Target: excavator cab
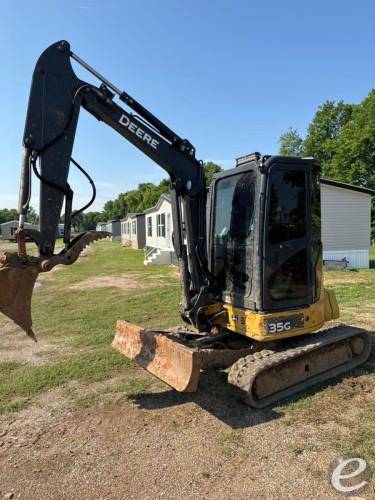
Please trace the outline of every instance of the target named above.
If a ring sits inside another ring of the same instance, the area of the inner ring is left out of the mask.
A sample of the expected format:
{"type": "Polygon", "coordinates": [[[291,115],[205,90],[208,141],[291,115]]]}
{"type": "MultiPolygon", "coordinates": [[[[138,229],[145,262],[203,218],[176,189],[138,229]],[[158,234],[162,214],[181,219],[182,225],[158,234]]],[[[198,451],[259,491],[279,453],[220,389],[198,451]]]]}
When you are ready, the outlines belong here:
{"type": "Polygon", "coordinates": [[[277,156],[261,158],[258,153],[237,159],[237,168],[217,174],[211,187],[211,201],[210,220],[208,224],[208,235],[210,262],[210,269],[215,277],[214,288],[223,302],[258,312],[274,311],[309,306],[319,300],[322,275],[322,247],[320,237],[320,167],[313,159],[290,158],[277,156]]]}

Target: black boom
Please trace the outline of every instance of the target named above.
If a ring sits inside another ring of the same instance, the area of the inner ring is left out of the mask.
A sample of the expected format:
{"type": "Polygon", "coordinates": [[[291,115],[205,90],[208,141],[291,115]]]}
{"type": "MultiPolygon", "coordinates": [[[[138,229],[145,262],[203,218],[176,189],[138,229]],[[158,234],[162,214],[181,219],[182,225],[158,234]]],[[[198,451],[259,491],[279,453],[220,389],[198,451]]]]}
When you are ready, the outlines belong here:
{"type": "Polygon", "coordinates": [[[40,193],[40,217],[39,232],[34,232],[32,236],[39,249],[40,256],[48,258],[53,256],[56,238],[56,231],[65,197],[65,244],[69,244],[73,192],[67,182],[77,124],[81,107],[116,131],[164,169],[169,174],[172,190],[174,237],[174,244],[182,275],[182,313],[184,318],[199,327],[198,308],[208,302],[205,298],[207,288],[205,230],[206,191],[202,163],[195,158],[195,150],[189,141],[182,139],[127,93],[121,91],[98,73],[75,54],[71,52],[69,42],[61,41],[48,47],[39,58],[33,74],[23,142],[25,147],[21,175],[19,213],[22,228],[29,206],[32,169],[41,182],[40,193]],[[81,80],[75,75],[71,63],[71,57],[103,82],[99,87],[81,80]],[[136,115],[124,109],[114,102],[115,93],[136,115]]]}

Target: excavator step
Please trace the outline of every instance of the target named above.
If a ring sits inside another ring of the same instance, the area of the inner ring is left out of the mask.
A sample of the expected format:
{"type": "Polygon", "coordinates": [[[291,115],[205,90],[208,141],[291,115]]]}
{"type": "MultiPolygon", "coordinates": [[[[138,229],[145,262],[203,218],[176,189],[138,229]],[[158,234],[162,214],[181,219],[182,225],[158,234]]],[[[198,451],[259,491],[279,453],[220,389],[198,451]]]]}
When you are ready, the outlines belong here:
{"type": "Polygon", "coordinates": [[[275,351],[265,350],[239,359],[230,369],[228,381],[236,390],[244,403],[255,408],[264,408],[281,399],[292,396],[318,383],[322,383],[356,367],[366,362],[371,352],[371,341],[369,333],[365,330],[345,325],[327,329],[321,332],[288,341],[281,351],[275,351]]]}

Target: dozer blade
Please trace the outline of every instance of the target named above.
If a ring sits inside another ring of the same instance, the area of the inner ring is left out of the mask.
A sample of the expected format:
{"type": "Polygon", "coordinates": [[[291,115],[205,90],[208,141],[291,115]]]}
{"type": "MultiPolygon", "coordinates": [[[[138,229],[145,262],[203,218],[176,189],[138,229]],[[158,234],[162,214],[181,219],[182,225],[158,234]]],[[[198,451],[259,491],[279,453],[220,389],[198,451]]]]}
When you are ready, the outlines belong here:
{"type": "Polygon", "coordinates": [[[32,330],[31,305],[31,298],[35,282],[39,273],[39,262],[35,259],[29,257],[25,258],[21,258],[15,253],[6,253],[0,257],[0,311],[10,318],[19,326],[25,330],[27,334],[36,342],[36,338],[32,330]]]}
{"type": "Polygon", "coordinates": [[[143,368],[162,380],[175,389],[181,392],[196,392],[202,363],[200,353],[183,345],[167,335],[163,333],[147,330],[122,320],[118,320],[116,328],[116,335],[111,345],[127,357],[133,360],[143,368]]]}
{"type": "Polygon", "coordinates": [[[175,389],[180,392],[196,392],[201,370],[213,368],[227,368],[240,358],[252,352],[252,348],[247,343],[238,348],[225,347],[221,341],[215,347],[215,343],[197,346],[196,340],[189,340],[189,336],[195,337],[192,333],[180,329],[160,332],[145,329],[120,319],[117,323],[115,337],[112,343],[113,347],[145,369],[175,389]]]}
{"type": "Polygon", "coordinates": [[[330,379],[346,372],[366,362],[371,352],[371,339],[368,331],[359,328],[344,325],[288,341],[280,351],[263,351],[240,359],[231,367],[228,379],[229,383],[235,387],[244,403],[255,408],[263,408],[273,404],[282,398],[289,397],[318,383],[323,383],[330,379]]]}

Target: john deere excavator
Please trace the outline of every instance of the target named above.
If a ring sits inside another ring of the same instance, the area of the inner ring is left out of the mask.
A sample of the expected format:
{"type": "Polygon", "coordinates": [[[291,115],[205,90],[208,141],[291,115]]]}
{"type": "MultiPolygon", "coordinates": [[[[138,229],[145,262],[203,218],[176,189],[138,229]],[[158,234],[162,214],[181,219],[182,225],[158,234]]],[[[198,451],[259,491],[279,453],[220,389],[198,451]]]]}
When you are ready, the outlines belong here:
{"type": "Polygon", "coordinates": [[[5,253],[0,260],[0,310],[34,338],[31,319],[31,296],[38,273],[49,271],[58,264],[70,265],[76,261],[82,249],[94,240],[107,237],[109,233],[90,231],[71,239],[73,192],[67,181],[71,162],[85,174],[95,190],[93,180],[71,156],[81,107],[108,125],[164,169],[170,176],[173,214],[173,241],[181,278],[181,317],[185,326],[169,331],[150,330],[118,320],[113,346],[178,391],[196,391],[200,372],[208,367],[229,368],[229,380],[245,403],[259,408],[351,369],[366,361],[370,352],[370,335],[364,330],[343,325],[332,328],[323,328],[327,321],[338,318],[339,312],[334,293],[323,288],[320,201],[320,167],[314,159],[250,154],[237,159],[235,168],[218,173],[208,191],[205,184],[202,162],[197,161],[193,145],[175,133],[126,92],[120,90],[71,51],[69,43],[61,41],[48,47],[39,58],[33,75],[23,141],[24,148],[19,203],[18,253],[5,253]],[[31,193],[31,178],[33,174],[40,180],[39,231],[25,228],[31,193]],[[101,81],[100,87],[80,80],[73,71],[71,58],[101,81]],[[56,232],[64,202],[64,249],[55,255],[56,232]],[[27,255],[25,238],[31,239],[38,247],[38,257],[27,255]],[[116,97],[126,105],[126,111],[115,102],[116,97]]]}

